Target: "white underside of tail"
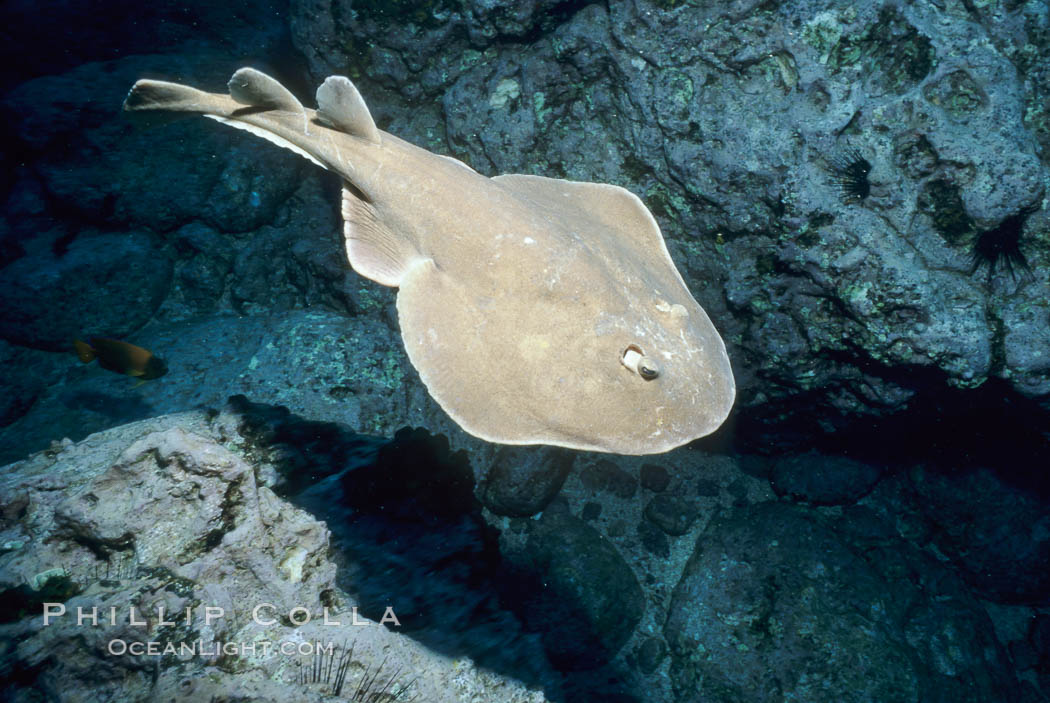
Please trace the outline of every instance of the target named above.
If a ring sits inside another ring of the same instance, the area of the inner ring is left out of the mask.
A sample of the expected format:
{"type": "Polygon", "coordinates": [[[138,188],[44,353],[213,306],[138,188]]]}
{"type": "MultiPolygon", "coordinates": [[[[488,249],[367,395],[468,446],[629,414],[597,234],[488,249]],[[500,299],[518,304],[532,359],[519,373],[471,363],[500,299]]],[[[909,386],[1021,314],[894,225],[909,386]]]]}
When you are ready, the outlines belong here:
{"type": "Polygon", "coordinates": [[[289,150],[323,168],[327,169],[329,168],[312,155],[300,147],[273,133],[259,127],[237,120],[211,114],[205,114],[205,116],[235,128],[243,130],[268,141],[276,145],[289,150]]]}

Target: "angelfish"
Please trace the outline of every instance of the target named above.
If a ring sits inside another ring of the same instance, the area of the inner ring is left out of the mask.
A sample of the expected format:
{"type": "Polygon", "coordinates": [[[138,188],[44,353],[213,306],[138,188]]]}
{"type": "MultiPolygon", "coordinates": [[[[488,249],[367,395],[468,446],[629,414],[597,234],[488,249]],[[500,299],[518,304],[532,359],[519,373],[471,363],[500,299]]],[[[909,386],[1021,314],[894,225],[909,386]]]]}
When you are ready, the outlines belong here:
{"type": "Polygon", "coordinates": [[[101,337],[91,337],[89,342],[74,340],[74,348],[80,361],[85,364],[97,359],[100,366],[105,369],[144,380],[156,379],[167,373],[167,367],[164,361],[148,350],[127,342],[101,337]]]}
{"type": "Polygon", "coordinates": [[[123,104],[127,112],[197,113],[249,132],[291,150],[341,177],[345,244],[349,262],[358,273],[381,284],[398,287],[397,308],[406,352],[432,397],[467,432],[490,441],[509,444],[541,443],[633,455],[663,452],[714,431],[728,415],[735,399],[735,383],[724,343],[673,264],[655,219],[635,195],[617,186],[522,175],[483,176],[458,160],[426,151],[377,128],[357,88],[345,77],[331,76],[317,89],[317,110],[306,108],[275,79],[248,67],[232,75],[226,96],[164,81],[139,80],[123,104]]]}

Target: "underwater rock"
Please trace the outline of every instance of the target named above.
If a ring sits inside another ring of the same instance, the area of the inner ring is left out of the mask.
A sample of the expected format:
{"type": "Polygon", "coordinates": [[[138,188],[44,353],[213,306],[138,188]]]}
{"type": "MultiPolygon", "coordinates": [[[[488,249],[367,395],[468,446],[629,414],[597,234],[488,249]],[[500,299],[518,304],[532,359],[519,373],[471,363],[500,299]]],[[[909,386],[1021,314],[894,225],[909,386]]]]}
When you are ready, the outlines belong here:
{"type": "Polygon", "coordinates": [[[298,0],[291,3],[290,23],[294,45],[305,56],[311,73],[318,81],[329,75],[347,73],[343,67],[364,60],[369,63],[372,77],[398,89],[405,89],[418,98],[419,90],[412,91],[413,74],[424,73],[424,82],[442,82],[453,78],[480,58],[473,48],[499,39],[504,41],[525,40],[554,26],[576,8],[556,0],[470,0],[459,2],[390,3],[370,0],[366,2],[298,0]],[[446,72],[445,76],[436,75],[439,68],[446,72]]]}
{"type": "Polygon", "coordinates": [[[776,494],[817,505],[835,505],[854,502],[871,490],[883,472],[875,466],[840,456],[810,452],[781,458],[774,462],[771,470],[770,483],[776,494]]]}
{"type": "Polygon", "coordinates": [[[637,525],[637,533],[639,542],[645,550],[654,556],[661,559],[667,559],[670,555],[670,544],[666,532],[662,530],[650,521],[643,521],[637,525]]]}
{"type": "Polygon", "coordinates": [[[681,496],[673,495],[658,495],[651,499],[644,510],[645,518],[657,526],[668,535],[677,536],[685,534],[694,523],[699,513],[697,506],[681,496]]]}
{"type": "Polygon", "coordinates": [[[450,452],[448,438],[441,435],[433,435],[423,428],[405,428],[398,430],[393,439],[382,446],[371,464],[348,472],[343,478],[344,502],[357,513],[363,515],[381,515],[384,520],[401,523],[421,523],[433,527],[439,523],[454,523],[465,517],[479,514],[480,505],[474,494],[474,477],[467,454],[463,451],[450,452]]]}
{"type": "Polygon", "coordinates": [[[1050,604],[1050,508],[1043,498],[987,469],[975,469],[948,473],[918,468],[910,472],[911,485],[916,493],[916,504],[931,526],[931,533],[938,548],[959,568],[964,579],[986,598],[1002,603],[1050,604]]]}
{"type": "Polygon", "coordinates": [[[1018,684],[986,613],[940,563],[897,540],[852,544],[849,535],[801,509],[781,503],[768,503],[734,511],[712,522],[703,532],[674,592],[664,633],[670,648],[672,685],[679,701],[772,701],[785,699],[855,701],[1014,700],[1018,684]]]}
{"type": "Polygon", "coordinates": [[[591,491],[608,493],[623,499],[631,499],[636,495],[638,488],[638,479],[611,459],[599,458],[587,464],[580,470],[580,478],[583,485],[591,491]]]}
{"type": "MultiPolygon", "coordinates": [[[[1018,296],[1013,297],[1003,306],[1004,334],[1003,343],[1007,367],[1011,372],[1011,384],[1028,397],[1041,399],[1046,407],[1050,407],[1050,403],[1046,400],[1050,394],[1050,356],[1045,351],[1050,348],[1050,326],[1044,323],[1050,319],[1050,284],[1040,294],[1030,299],[1018,296]]],[[[1045,225],[1050,232],[1050,222],[1044,218],[1045,225]]]]}
{"type": "Polygon", "coordinates": [[[573,464],[574,454],[559,448],[504,446],[497,451],[479,495],[486,507],[495,514],[513,517],[525,517],[541,512],[557,494],[573,464]]]}
{"type": "Polygon", "coordinates": [[[535,575],[520,585],[522,603],[535,627],[542,627],[541,636],[549,658],[558,668],[568,671],[585,670],[598,667],[613,658],[630,636],[641,618],[645,605],[643,592],[630,567],[614,546],[593,527],[570,514],[563,503],[556,501],[549,506],[537,521],[530,521],[527,547],[524,553],[512,556],[513,561],[527,568],[526,572],[535,575]]]}
{"type": "Polygon", "coordinates": [[[652,464],[646,464],[642,466],[639,475],[641,486],[646,489],[657,493],[662,492],[667,488],[670,483],[670,475],[665,467],[660,465],[652,464]]]}
{"type": "Polygon", "coordinates": [[[73,338],[93,335],[123,338],[140,328],[152,317],[168,293],[172,274],[172,262],[156,238],[148,232],[137,231],[129,233],[86,234],[75,238],[66,250],[22,257],[6,267],[0,291],[0,336],[15,344],[53,351],[72,351],[73,338]]]}
{"type": "Polygon", "coordinates": [[[387,606],[399,613],[400,630],[434,651],[456,651],[491,669],[512,671],[526,685],[537,686],[554,679],[537,636],[525,633],[521,621],[531,619],[531,613],[513,613],[501,601],[507,575],[500,563],[496,530],[484,522],[474,491],[474,478],[464,451],[451,452],[446,438],[420,429],[402,428],[393,439],[357,434],[342,424],[307,420],[285,409],[233,396],[215,421],[225,435],[243,438],[242,451],[253,458],[260,481],[297,506],[324,520],[332,531],[331,550],[341,569],[336,583],[360,600],[360,615],[381,621],[387,606]]]}
{"type": "MultiPolygon", "coordinates": [[[[251,466],[210,439],[187,431],[170,419],[110,431],[107,436],[96,435],[81,445],[67,445],[6,468],[0,501],[7,505],[19,495],[28,495],[34,506],[31,519],[10,521],[5,531],[19,537],[22,548],[2,554],[0,569],[6,588],[54,569],[77,584],[80,594],[64,608],[69,612],[96,605],[126,609],[135,606],[156,624],[157,604],[138,597],[145,583],[153,582],[169,615],[203,602],[228,609],[248,603],[270,603],[285,612],[300,604],[320,604],[320,593],[331,588],[335,570],[326,557],[328,534],[324,525],[277,499],[267,488],[257,488],[251,466]],[[293,571],[279,567],[295,555],[298,566],[293,571]],[[168,424],[169,428],[151,433],[150,426],[168,424]]],[[[63,618],[58,627],[42,627],[41,610],[17,625],[25,638],[16,655],[24,667],[42,667],[37,674],[46,688],[74,690],[98,686],[105,689],[124,673],[128,694],[147,683],[134,673],[142,667],[136,657],[106,656],[109,640],[141,641],[151,639],[146,630],[119,621],[113,630],[77,625],[75,618],[63,618]],[[91,672],[99,663],[108,674],[91,681],[91,672]]],[[[203,625],[199,622],[154,633],[154,638],[175,642],[201,638],[206,642],[223,641],[237,633],[248,641],[261,632],[246,613],[203,625]]]]}
{"type": "Polygon", "coordinates": [[[1050,615],[1040,614],[1033,619],[1030,625],[1027,639],[1024,643],[1030,651],[1032,664],[1038,667],[1038,672],[1042,680],[1041,685],[1045,688],[1050,679],[1050,615]]]}
{"type": "MultiPolygon", "coordinates": [[[[386,438],[357,434],[345,425],[334,422],[307,420],[293,413],[286,407],[251,401],[239,394],[230,397],[223,408],[223,415],[235,419],[235,431],[245,442],[245,451],[254,457],[266,478],[264,483],[283,496],[300,495],[306,490],[317,495],[318,502],[333,506],[338,496],[327,491],[332,487],[327,480],[354,468],[373,464],[380,447],[390,442],[386,438]]],[[[320,513],[308,506],[301,506],[312,510],[316,516],[320,513]]]]}
{"type": "Polygon", "coordinates": [[[634,653],[638,663],[639,668],[644,672],[650,674],[654,673],[667,655],[667,647],[665,642],[660,637],[646,637],[634,653]]]}
{"type": "Polygon", "coordinates": [[[218,311],[219,303],[224,290],[226,277],[230,269],[229,263],[222,258],[197,254],[192,256],[189,260],[176,265],[174,294],[186,309],[184,317],[197,317],[218,311]]]}
{"type": "MultiPolygon", "coordinates": [[[[45,388],[45,381],[39,373],[24,373],[22,374],[5,374],[0,382],[0,428],[12,423],[27,412],[45,388]]],[[[0,339],[0,366],[14,368],[27,363],[25,358],[26,350],[20,349],[0,339]]]]}
{"type": "Polygon", "coordinates": [[[329,312],[297,310],[250,316],[216,315],[166,326],[153,326],[134,340],[163,356],[170,370],[163,378],[137,388],[134,381],[90,366],[81,366],[73,353],[50,363],[67,372],[37,371],[50,384],[40,393],[29,414],[0,429],[0,461],[11,461],[46,447],[53,438],[67,436],[78,440],[92,432],[152,416],[200,406],[223,407],[228,396],[242,393],[256,402],[282,406],[302,415],[342,422],[361,433],[390,435],[408,423],[424,424],[441,411],[428,402],[422,384],[405,384],[413,372],[395,335],[383,322],[367,317],[347,317],[329,312]]]}
{"type": "Polygon", "coordinates": [[[457,658],[456,666],[410,639],[355,614],[361,604],[337,588],[327,526],[257,483],[255,461],[241,453],[236,412],[195,412],[157,418],[95,434],[80,443],[64,442],[0,471],[0,601],[1,665],[5,673],[5,696],[28,701],[35,692],[55,701],[136,700],[212,700],[245,697],[261,701],[321,701],[359,689],[365,696],[404,691],[402,699],[449,703],[480,699],[543,703],[548,699],[495,672],[478,670],[467,658],[457,658]],[[324,671],[346,664],[341,676],[324,671]],[[78,624],[78,608],[88,617],[78,624]],[[44,623],[44,602],[51,617],[44,623]]]}
{"type": "Polygon", "coordinates": [[[484,522],[480,504],[474,496],[474,479],[464,451],[451,452],[446,437],[407,427],[381,443],[373,437],[370,457],[359,448],[341,470],[287,497],[326,521],[332,529],[332,544],[341,564],[338,585],[361,600],[361,614],[379,620],[387,604],[399,613],[400,630],[434,651],[455,652],[493,670],[510,671],[527,686],[539,686],[553,675],[538,636],[522,624],[534,622],[533,612],[514,612],[504,601],[505,583],[511,581],[500,557],[497,530],[484,522]]]}

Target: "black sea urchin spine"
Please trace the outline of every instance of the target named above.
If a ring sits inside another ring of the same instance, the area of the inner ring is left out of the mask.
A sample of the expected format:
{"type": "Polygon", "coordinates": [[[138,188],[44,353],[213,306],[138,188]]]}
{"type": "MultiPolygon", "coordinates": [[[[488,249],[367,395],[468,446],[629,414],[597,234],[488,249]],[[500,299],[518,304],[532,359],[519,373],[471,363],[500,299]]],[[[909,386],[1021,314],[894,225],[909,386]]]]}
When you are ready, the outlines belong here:
{"type": "Polygon", "coordinates": [[[353,659],[354,647],[345,643],[329,652],[319,649],[307,659],[296,662],[296,682],[303,686],[319,685],[321,689],[329,695],[357,703],[383,703],[416,701],[416,696],[409,693],[416,683],[414,679],[406,683],[399,667],[390,675],[383,675],[386,658],[375,668],[366,665],[357,685],[352,692],[347,686],[347,678],[353,659]]]}
{"type": "Polygon", "coordinates": [[[1005,268],[1012,279],[1016,280],[1017,269],[1026,272],[1031,271],[1021,246],[1022,235],[1026,220],[1037,208],[1029,207],[1016,214],[1007,217],[996,227],[978,232],[973,237],[971,244],[971,275],[983,268],[987,268],[987,278],[990,279],[997,268],[1005,268]]]}
{"type": "Polygon", "coordinates": [[[831,176],[830,182],[839,189],[845,203],[860,203],[870,195],[871,186],[869,176],[872,166],[857,148],[851,146],[831,158],[828,163],[828,170],[831,176]]]}

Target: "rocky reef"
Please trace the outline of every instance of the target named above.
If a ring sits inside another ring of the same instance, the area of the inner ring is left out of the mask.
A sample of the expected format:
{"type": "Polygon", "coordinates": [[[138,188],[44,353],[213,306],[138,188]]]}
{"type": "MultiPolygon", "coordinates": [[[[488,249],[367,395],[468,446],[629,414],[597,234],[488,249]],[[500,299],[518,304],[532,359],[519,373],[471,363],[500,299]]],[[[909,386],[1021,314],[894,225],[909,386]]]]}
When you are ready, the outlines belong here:
{"type": "Polygon", "coordinates": [[[340,695],[351,700],[459,701],[474,697],[536,703],[546,698],[509,680],[433,653],[396,630],[413,625],[412,614],[386,602],[363,603],[339,588],[327,525],[278,496],[265,484],[274,482],[273,466],[252,459],[236,430],[241,419],[231,410],[222,414],[188,413],[145,420],[94,435],[78,444],[67,441],[5,469],[0,490],[3,518],[0,578],[4,604],[0,627],[0,667],[5,675],[5,700],[205,700],[247,697],[262,701],[321,701],[340,695]],[[370,620],[363,613],[378,608],[379,615],[370,620]]]}
{"type": "Polygon", "coordinates": [[[386,659],[385,680],[401,665],[423,700],[684,702],[758,700],[1045,701],[1050,692],[1050,500],[1042,467],[1050,442],[1050,19],[1045,2],[791,2],[422,0],[415,2],[252,0],[173,6],[108,0],[87,12],[75,2],[55,3],[46,20],[25,0],[0,7],[0,150],[9,166],[0,176],[0,466],[0,565],[3,691],[21,701],[185,698],[346,699],[386,659]],[[726,340],[738,383],[738,404],[725,429],[707,441],[659,457],[633,458],[486,444],[466,435],[430,399],[402,350],[392,292],[350,271],[340,236],[338,183],[292,154],[202,119],[140,130],[120,116],[120,103],[136,78],[166,78],[217,90],[244,64],[272,73],[306,102],[328,74],[350,76],[382,129],[489,174],[522,173],[619,184],[640,196],[657,218],[677,267],[726,340]],[[342,649],[325,655],[109,657],[109,640],[177,642],[336,642],[342,649]],[[119,336],[164,357],[169,373],[145,384],[77,361],[70,342],[79,335],[119,336]],[[149,626],[78,627],[69,614],[93,605],[150,611],[149,626]],[[245,615],[204,624],[204,605],[237,609],[260,599],[285,616],[263,626],[245,615]],[[316,617],[326,608],[347,620],[355,605],[370,626],[327,629],[316,617]],[[159,625],[156,606],[195,611],[191,625],[159,625]],[[43,627],[43,602],[62,603],[67,613],[43,627]],[[377,626],[388,603],[402,619],[403,628],[377,626]],[[297,605],[312,613],[302,626],[286,616],[297,605]]]}
{"type": "MultiPolygon", "coordinates": [[[[10,426],[37,401],[46,407],[63,365],[35,351],[65,349],[71,336],[86,331],[151,340],[179,323],[233,313],[253,320],[302,308],[379,321],[394,329],[388,292],[349,272],[338,241],[331,182],[286,153],[204,124],[183,123],[137,132],[114,112],[131,82],[141,76],[166,76],[217,89],[241,62],[268,70],[305,97],[329,74],[347,74],[361,87],[381,127],[432,150],[457,156],[485,174],[519,172],[620,184],[639,194],[654,212],[690,287],[724,333],[738,378],[740,441],[756,444],[843,432],[904,416],[931,425],[936,414],[974,425],[952,409],[976,404],[1004,409],[1023,402],[1045,422],[1050,391],[1050,344],[1044,99],[1046,15],[1035,2],[987,13],[963,4],[744,3],[729,10],[687,2],[545,3],[313,3],[303,0],[286,7],[244,1],[237,12],[167,17],[173,28],[195,23],[210,30],[191,41],[175,30],[148,53],[136,38],[104,61],[89,41],[67,49],[67,66],[41,56],[10,77],[3,101],[9,154],[22,164],[7,177],[0,240],[5,284],[0,287],[0,332],[9,366],[29,369],[35,380],[13,379],[3,419],[10,426]]],[[[415,419],[386,412],[388,431],[415,419]]]]}

